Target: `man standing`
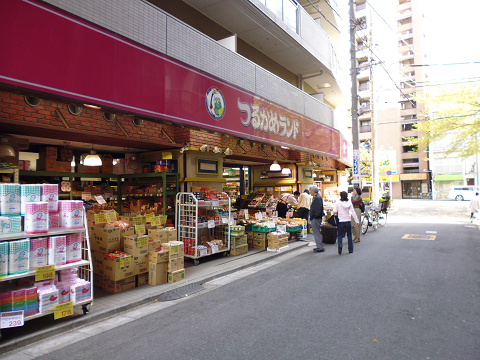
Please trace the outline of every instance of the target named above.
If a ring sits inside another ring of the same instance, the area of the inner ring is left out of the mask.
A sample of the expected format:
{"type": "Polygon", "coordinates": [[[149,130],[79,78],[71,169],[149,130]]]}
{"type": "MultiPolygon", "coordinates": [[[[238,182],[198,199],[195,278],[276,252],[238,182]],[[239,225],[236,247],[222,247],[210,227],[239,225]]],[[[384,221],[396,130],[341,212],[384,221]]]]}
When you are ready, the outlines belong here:
{"type": "Polygon", "coordinates": [[[474,216],[474,215],[480,208],[480,197],[478,192],[476,192],[476,196],[470,201],[470,205],[471,215],[470,221],[473,222],[474,216]]]}
{"type": "Polygon", "coordinates": [[[313,197],[310,195],[309,190],[305,190],[302,194],[300,194],[298,201],[297,209],[298,217],[306,220],[307,222],[307,233],[308,231],[308,216],[312,202],[313,197]]]}
{"type": "Polygon", "coordinates": [[[298,191],[295,191],[293,195],[289,193],[286,193],[282,195],[278,203],[277,204],[276,208],[278,215],[279,218],[285,218],[288,208],[288,204],[293,204],[297,205],[297,200],[300,194],[298,191]]]}
{"type": "Polygon", "coordinates": [[[310,215],[311,225],[316,243],[316,247],[312,252],[324,252],[325,248],[323,244],[323,238],[321,233],[320,228],[322,222],[323,214],[323,200],[319,193],[318,187],[314,185],[309,187],[310,193],[313,198],[310,210],[310,215]]]}

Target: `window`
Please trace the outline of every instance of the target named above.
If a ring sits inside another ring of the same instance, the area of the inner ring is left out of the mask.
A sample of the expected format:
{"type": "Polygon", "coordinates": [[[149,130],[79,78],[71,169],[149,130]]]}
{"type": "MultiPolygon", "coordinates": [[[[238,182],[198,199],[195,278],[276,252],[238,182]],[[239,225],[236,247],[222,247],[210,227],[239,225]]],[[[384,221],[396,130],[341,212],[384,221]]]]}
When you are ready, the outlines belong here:
{"type": "Polygon", "coordinates": [[[402,147],[403,149],[403,153],[418,152],[418,150],[417,146],[413,145],[406,145],[402,147]]]}
{"type": "Polygon", "coordinates": [[[417,124],[415,123],[411,123],[413,124],[403,124],[402,127],[402,131],[416,131],[415,127],[413,127],[417,124]]]}
{"type": "Polygon", "coordinates": [[[359,85],[358,90],[360,91],[364,91],[369,89],[370,81],[368,80],[364,81],[359,81],[359,85]]]}
{"type": "Polygon", "coordinates": [[[362,2],[364,3],[357,3],[355,7],[356,11],[358,11],[362,10],[366,8],[366,2],[362,2]]]}
{"type": "Polygon", "coordinates": [[[409,3],[411,0],[399,0],[399,4],[409,3]]]}
{"type": "Polygon", "coordinates": [[[398,21],[398,26],[404,25],[412,23],[412,19],[410,16],[409,18],[403,19],[398,21]]]}
{"type": "Polygon", "coordinates": [[[358,41],[357,44],[357,50],[361,50],[365,49],[366,46],[365,45],[363,41],[358,41]]]}
{"type": "Polygon", "coordinates": [[[404,168],[404,173],[419,173],[419,167],[407,167],[409,168],[404,168]]]}
{"type": "Polygon", "coordinates": [[[414,63],[413,59],[407,59],[409,60],[404,60],[400,62],[400,68],[406,67],[414,64],[414,63]]]}
{"type": "Polygon", "coordinates": [[[403,164],[417,163],[419,162],[419,158],[411,158],[407,159],[403,159],[403,164]]]}
{"type": "Polygon", "coordinates": [[[367,26],[366,17],[362,17],[358,19],[356,19],[356,31],[361,31],[359,30],[367,29],[367,26]]]}

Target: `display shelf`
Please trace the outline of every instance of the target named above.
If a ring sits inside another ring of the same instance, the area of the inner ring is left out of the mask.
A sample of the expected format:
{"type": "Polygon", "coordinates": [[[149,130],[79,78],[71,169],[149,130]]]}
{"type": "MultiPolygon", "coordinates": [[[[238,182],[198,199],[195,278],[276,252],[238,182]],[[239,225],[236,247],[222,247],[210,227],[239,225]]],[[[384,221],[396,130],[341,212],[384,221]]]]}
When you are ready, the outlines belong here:
{"type": "Polygon", "coordinates": [[[19,170],[18,168],[12,169],[0,168],[0,174],[9,174],[13,175],[13,179],[12,183],[18,183],[19,181],[19,170]]]}
{"type": "Polygon", "coordinates": [[[46,233],[32,234],[26,234],[25,232],[11,233],[4,233],[0,234],[0,241],[13,240],[27,238],[49,237],[54,236],[86,232],[84,228],[80,229],[76,229],[58,228],[50,231],[46,233]]]}
{"type": "Polygon", "coordinates": [[[230,251],[229,247],[228,249],[223,249],[218,251],[214,253],[208,253],[205,255],[199,256],[189,255],[185,254],[184,257],[194,259],[198,259],[207,257],[213,255],[230,251]]]}
{"type": "MultiPolygon", "coordinates": [[[[34,314],[35,315],[26,316],[24,320],[27,321],[32,320],[36,318],[42,317],[44,316],[53,314],[55,312],[52,310],[50,311],[45,312],[34,314]]],[[[84,306],[92,303],[92,298],[89,299],[81,302],[78,302],[72,306],[84,306]]]]}
{"type": "MultiPolygon", "coordinates": [[[[24,273],[12,275],[8,275],[4,277],[0,277],[0,282],[12,280],[21,278],[26,277],[33,276],[37,273],[35,269],[24,273]]],[[[55,271],[59,271],[65,269],[87,265],[89,265],[90,262],[86,260],[81,260],[76,262],[63,265],[57,267],[56,265],[55,270],[55,271]]]]}
{"type": "Polygon", "coordinates": [[[201,244],[199,233],[199,229],[207,229],[213,235],[215,227],[222,224],[228,229],[226,232],[226,236],[228,240],[225,249],[215,253],[230,251],[230,232],[231,226],[230,222],[231,216],[231,199],[229,198],[225,200],[218,200],[220,206],[228,206],[228,212],[226,216],[229,220],[227,224],[224,224],[222,220],[216,220],[214,228],[208,228],[208,223],[199,223],[199,208],[207,208],[214,209],[213,202],[211,201],[198,200],[193,193],[187,193],[183,192],[176,195],[176,211],[175,222],[179,237],[179,240],[185,243],[190,243],[190,246],[195,246],[195,255],[185,255],[186,257],[194,259],[194,264],[198,265],[198,259],[207,256],[212,255],[212,253],[205,255],[199,256],[197,247],[201,244]]]}

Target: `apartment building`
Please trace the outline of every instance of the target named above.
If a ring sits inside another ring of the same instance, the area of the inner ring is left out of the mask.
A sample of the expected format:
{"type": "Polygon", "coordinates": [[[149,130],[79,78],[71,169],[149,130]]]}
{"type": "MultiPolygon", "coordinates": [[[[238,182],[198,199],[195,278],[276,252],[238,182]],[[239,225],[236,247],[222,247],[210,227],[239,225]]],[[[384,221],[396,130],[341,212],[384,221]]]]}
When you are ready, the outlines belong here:
{"type": "Polygon", "coordinates": [[[431,181],[426,152],[420,151],[408,141],[408,138],[422,136],[413,128],[424,109],[412,99],[413,94],[423,92],[423,88],[415,84],[423,81],[424,75],[421,67],[413,66],[424,63],[425,56],[421,49],[424,36],[421,27],[423,14],[420,9],[420,0],[399,0],[395,2],[356,1],[357,49],[357,70],[359,105],[360,139],[363,142],[369,141],[375,149],[376,156],[379,163],[389,164],[392,176],[385,173],[378,174],[383,190],[388,190],[391,181],[393,198],[426,198],[431,190],[431,181]]]}

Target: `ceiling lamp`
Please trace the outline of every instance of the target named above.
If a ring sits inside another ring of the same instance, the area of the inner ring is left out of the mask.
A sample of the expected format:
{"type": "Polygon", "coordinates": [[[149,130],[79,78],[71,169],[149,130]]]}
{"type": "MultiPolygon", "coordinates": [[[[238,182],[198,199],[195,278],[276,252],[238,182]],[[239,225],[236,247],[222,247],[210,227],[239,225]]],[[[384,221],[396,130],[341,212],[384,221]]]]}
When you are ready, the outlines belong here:
{"type": "Polygon", "coordinates": [[[4,137],[1,138],[0,149],[0,157],[14,157],[16,156],[15,151],[9,144],[8,146],[8,138],[4,137]]]}
{"type": "Polygon", "coordinates": [[[101,107],[99,106],[97,106],[89,104],[84,104],[85,107],[87,107],[95,109],[101,109],[101,107]]]}
{"type": "Polygon", "coordinates": [[[96,154],[95,150],[91,149],[90,154],[86,156],[83,162],[83,165],[86,166],[100,166],[102,165],[102,161],[100,157],[96,154]]]}
{"type": "Polygon", "coordinates": [[[287,175],[291,174],[291,169],[289,167],[285,166],[286,167],[282,168],[281,172],[283,175],[287,175]]]}
{"type": "Polygon", "coordinates": [[[270,167],[270,171],[281,171],[281,167],[278,163],[277,161],[274,161],[272,165],[270,167]]]}
{"type": "Polygon", "coordinates": [[[141,165],[139,161],[138,162],[135,155],[134,155],[129,159],[127,168],[135,170],[141,167],[141,165]]]}
{"type": "Polygon", "coordinates": [[[76,166],[75,157],[74,155],[72,158],[71,165],[71,167],[75,167],[76,166]]]}

